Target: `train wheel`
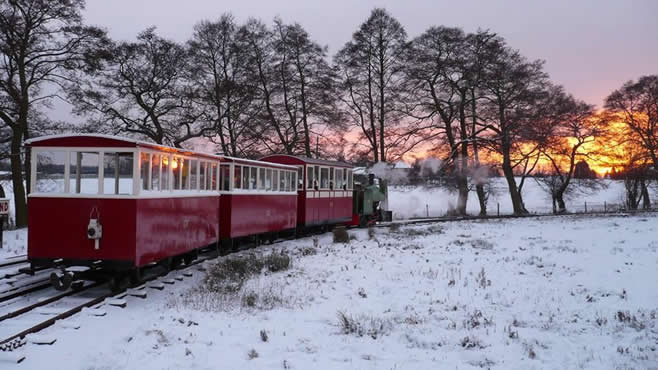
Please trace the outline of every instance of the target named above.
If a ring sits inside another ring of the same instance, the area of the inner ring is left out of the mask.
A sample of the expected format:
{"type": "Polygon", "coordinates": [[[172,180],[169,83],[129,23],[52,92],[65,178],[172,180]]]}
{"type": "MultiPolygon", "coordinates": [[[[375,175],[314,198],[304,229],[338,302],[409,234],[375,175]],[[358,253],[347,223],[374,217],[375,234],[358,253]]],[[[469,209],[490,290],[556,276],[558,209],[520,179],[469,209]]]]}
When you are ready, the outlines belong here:
{"type": "Polygon", "coordinates": [[[174,257],[172,258],[171,267],[172,270],[175,269],[179,268],[181,266],[183,261],[183,257],[177,256],[179,257],[174,257]]]}
{"type": "Polygon", "coordinates": [[[61,275],[54,272],[50,274],[50,283],[56,290],[61,291],[67,290],[70,287],[73,280],[73,276],[69,273],[65,272],[61,275]]]}
{"type": "Polygon", "coordinates": [[[129,278],[127,274],[121,273],[117,274],[110,279],[109,284],[110,282],[110,287],[113,292],[119,292],[127,288],[129,284],[129,278]]]}
{"type": "Polygon", "coordinates": [[[192,265],[190,264],[196,259],[194,255],[192,254],[188,254],[183,257],[183,260],[186,266],[192,265]]]}
{"type": "Polygon", "coordinates": [[[136,268],[132,270],[129,274],[129,278],[131,286],[136,286],[142,283],[142,272],[140,268],[136,266],[136,268]]]}
{"type": "Polygon", "coordinates": [[[80,280],[72,282],[71,287],[71,289],[75,291],[79,291],[83,289],[84,287],[84,281],[80,280]]]}

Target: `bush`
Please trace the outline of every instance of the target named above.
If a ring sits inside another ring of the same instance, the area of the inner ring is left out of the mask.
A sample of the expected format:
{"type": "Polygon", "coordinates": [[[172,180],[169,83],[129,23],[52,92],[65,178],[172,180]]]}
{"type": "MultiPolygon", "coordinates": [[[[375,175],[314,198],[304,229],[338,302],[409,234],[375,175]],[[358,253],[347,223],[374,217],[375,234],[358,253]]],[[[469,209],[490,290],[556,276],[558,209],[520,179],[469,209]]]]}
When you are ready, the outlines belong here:
{"type": "Polygon", "coordinates": [[[301,249],[301,255],[304,256],[316,255],[317,254],[317,250],[313,247],[305,247],[301,249]]]}
{"type": "Polygon", "coordinates": [[[286,253],[282,252],[280,253],[273,253],[264,258],[264,263],[265,267],[271,272],[277,272],[287,270],[291,267],[291,258],[286,253]]]}
{"type": "Polygon", "coordinates": [[[342,334],[350,334],[362,337],[365,335],[370,336],[373,340],[389,333],[392,327],[390,320],[367,316],[362,315],[357,317],[353,316],[339,310],[337,314],[338,318],[338,323],[342,334]]]}
{"type": "Polygon", "coordinates": [[[284,253],[274,253],[264,256],[260,256],[253,254],[225,258],[209,268],[204,281],[204,288],[210,292],[225,293],[234,293],[240,290],[246,280],[255,275],[260,275],[264,268],[271,272],[283,271],[289,269],[291,265],[291,257],[284,253]]]}
{"type": "Polygon", "coordinates": [[[349,243],[350,241],[349,234],[344,226],[338,226],[333,229],[333,242],[336,243],[349,243]]]}
{"type": "Polygon", "coordinates": [[[259,356],[258,352],[254,349],[251,349],[247,354],[248,359],[251,360],[255,358],[258,358],[259,356]]]}

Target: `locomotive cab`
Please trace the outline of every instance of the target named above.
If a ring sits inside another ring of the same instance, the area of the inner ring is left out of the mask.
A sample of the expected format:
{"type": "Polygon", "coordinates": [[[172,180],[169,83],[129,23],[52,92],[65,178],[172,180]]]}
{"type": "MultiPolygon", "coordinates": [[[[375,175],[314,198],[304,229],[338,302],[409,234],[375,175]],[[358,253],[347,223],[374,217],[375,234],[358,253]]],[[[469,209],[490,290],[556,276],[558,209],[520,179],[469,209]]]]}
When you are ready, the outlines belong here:
{"type": "Polygon", "coordinates": [[[370,173],[367,185],[356,184],[353,193],[353,216],[352,225],[362,227],[370,226],[379,221],[391,221],[392,216],[392,212],[386,209],[386,205],[388,198],[387,185],[385,180],[381,179],[376,179],[374,175],[370,173]]]}

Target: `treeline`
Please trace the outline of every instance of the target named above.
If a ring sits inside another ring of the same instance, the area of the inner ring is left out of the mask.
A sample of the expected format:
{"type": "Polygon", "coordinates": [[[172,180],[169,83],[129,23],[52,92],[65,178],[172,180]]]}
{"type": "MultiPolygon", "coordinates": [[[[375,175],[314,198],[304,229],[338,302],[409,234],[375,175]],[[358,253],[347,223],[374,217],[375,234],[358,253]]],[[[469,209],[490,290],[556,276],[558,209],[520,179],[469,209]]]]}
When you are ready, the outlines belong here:
{"type": "Polygon", "coordinates": [[[475,187],[482,215],[487,213],[487,175],[492,164],[501,170],[507,182],[515,213],[526,213],[522,195],[523,183],[542,159],[552,165],[550,192],[564,210],[564,197],[578,162],[596,155],[589,144],[608,133],[613,117],[627,121],[624,139],[617,145],[633,145],[633,162],[656,165],[655,134],[637,123],[645,118],[655,125],[656,75],[623,86],[608,98],[606,115],[597,114],[595,107],[576,99],[551,82],[541,61],[529,60],[497,34],[484,29],[469,34],[458,28],[434,26],[412,39],[401,24],[384,9],[375,9],[334,56],[299,24],[275,19],[269,24],[255,18],[239,23],[229,14],[197,23],[189,40],[179,43],[163,37],[152,27],[141,32],[134,41],[120,42],[110,39],[105,30],[85,24],[81,14],[85,1],[13,0],[0,3],[0,127],[4,158],[10,158],[18,227],[26,224],[25,194],[29,193],[30,157],[22,143],[30,137],[57,132],[93,132],[134,136],[158,143],[181,147],[201,138],[215,143],[220,151],[233,156],[253,157],[274,152],[329,157],[361,163],[395,160],[420,147],[441,159],[444,172],[452,176],[458,195],[456,214],[465,214],[470,188],[475,187]],[[67,99],[85,122],[82,127],[52,120],[43,113],[53,98],[67,99]],[[653,99],[654,104],[637,105],[637,99],[653,99]]]}

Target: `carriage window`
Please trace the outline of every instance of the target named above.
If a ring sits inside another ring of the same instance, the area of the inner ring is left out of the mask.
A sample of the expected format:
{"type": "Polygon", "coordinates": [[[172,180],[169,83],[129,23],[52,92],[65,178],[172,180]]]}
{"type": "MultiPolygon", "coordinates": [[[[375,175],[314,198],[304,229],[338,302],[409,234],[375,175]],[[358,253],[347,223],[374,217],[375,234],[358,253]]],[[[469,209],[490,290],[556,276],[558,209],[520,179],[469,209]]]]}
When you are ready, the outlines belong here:
{"type": "Polygon", "coordinates": [[[199,178],[200,190],[206,190],[207,180],[207,162],[201,162],[200,165],[201,165],[199,174],[199,178]]]}
{"type": "Polygon", "coordinates": [[[258,189],[260,190],[264,190],[265,188],[265,169],[263,168],[259,168],[259,178],[258,189]]]}
{"type": "Polygon", "coordinates": [[[241,187],[241,176],[242,178],[241,171],[241,166],[235,166],[234,169],[234,189],[240,189],[241,187]]]}
{"type": "Polygon", "coordinates": [[[266,190],[271,191],[272,189],[272,169],[267,169],[266,172],[266,178],[265,182],[266,190]]]}
{"type": "Polygon", "coordinates": [[[314,181],[313,186],[315,189],[316,185],[318,188],[320,184],[320,170],[319,166],[315,166],[314,171],[314,181]]]}
{"type": "Polygon", "coordinates": [[[313,180],[314,168],[311,166],[307,166],[307,170],[306,168],[307,174],[307,189],[312,189],[313,187],[313,180]]]}
{"type": "Polygon", "coordinates": [[[273,170],[273,175],[272,179],[273,187],[273,191],[278,191],[279,189],[279,184],[278,180],[279,174],[279,170],[273,170]]]}
{"type": "Polygon", "coordinates": [[[286,171],[281,170],[280,172],[279,179],[279,191],[286,191],[286,187],[285,176],[286,171]]]}
{"type": "Polygon", "coordinates": [[[348,171],[347,169],[343,169],[343,189],[347,189],[349,187],[348,182],[348,171]]]}
{"type": "Polygon", "coordinates": [[[341,189],[342,191],[343,183],[343,170],[341,169],[335,169],[335,185],[336,189],[341,189]]]}
{"type": "Polygon", "coordinates": [[[352,170],[348,170],[347,183],[347,185],[349,189],[353,189],[353,175],[352,170]]]}
{"type": "Polygon", "coordinates": [[[293,172],[289,171],[286,171],[286,191],[292,191],[294,188],[293,180],[292,178],[293,172]]]}
{"type": "Polygon", "coordinates": [[[149,190],[149,176],[151,172],[150,169],[150,153],[140,153],[140,166],[141,170],[140,173],[142,186],[142,190],[149,190]]]}
{"type": "Polygon", "coordinates": [[[156,191],[156,190],[160,190],[160,155],[156,154],[152,154],[151,165],[152,163],[151,172],[151,185],[150,189],[156,191]]]}
{"type": "MultiPolygon", "coordinates": [[[[296,191],[297,189],[295,186],[296,183],[297,185],[297,178],[298,172],[291,172],[291,191],[296,191]]],[[[301,188],[301,185],[298,187],[301,188]]]]}
{"type": "Polygon", "coordinates": [[[98,194],[99,176],[99,161],[100,157],[98,152],[71,152],[71,161],[70,174],[72,181],[71,188],[71,192],[83,194],[98,194]]]}
{"type": "Polygon", "coordinates": [[[132,194],[133,172],[133,153],[105,152],[103,157],[104,175],[104,179],[103,194],[113,194],[117,195],[122,194],[132,194]]]}
{"type": "Polygon", "coordinates": [[[181,183],[182,163],[182,159],[177,157],[173,157],[171,168],[172,166],[173,184],[173,189],[176,190],[180,190],[181,188],[181,183]]]}
{"type": "Polygon", "coordinates": [[[182,161],[182,165],[181,180],[182,184],[181,189],[186,190],[190,189],[190,173],[191,163],[190,159],[185,159],[182,161]]]}
{"type": "MultiPolygon", "coordinates": [[[[226,164],[222,164],[221,166],[220,164],[220,179],[221,183],[220,186],[220,190],[224,191],[228,191],[230,187],[230,165],[226,164]]],[[[214,164],[213,167],[215,166],[214,164]]]]}
{"type": "MultiPolygon", "coordinates": [[[[212,163],[210,169],[211,167],[211,174],[208,178],[209,183],[208,185],[208,189],[213,191],[217,189],[217,185],[218,183],[217,179],[218,173],[218,168],[217,163],[212,163]]],[[[230,167],[227,168],[229,168],[229,172],[227,172],[225,176],[225,180],[228,184],[230,183],[230,167]]],[[[227,185],[225,190],[228,190],[229,186],[227,185]]]]}
{"type": "Polygon", "coordinates": [[[303,189],[303,178],[304,180],[303,171],[303,167],[299,166],[301,167],[298,167],[297,177],[295,178],[299,179],[297,188],[299,189],[303,189]]]}
{"type": "Polygon", "coordinates": [[[249,184],[250,170],[248,166],[243,166],[242,173],[242,188],[245,189],[249,189],[249,184]]]}
{"type": "Polygon", "coordinates": [[[334,169],[333,167],[329,169],[330,178],[329,181],[329,188],[333,190],[334,188],[335,180],[334,173],[334,169]]]}
{"type": "Polygon", "coordinates": [[[49,151],[47,152],[38,152],[37,159],[36,168],[37,174],[35,192],[60,193],[65,191],[65,177],[66,151],[49,151]]]}
{"type": "Polygon", "coordinates": [[[329,187],[329,169],[327,168],[321,168],[320,171],[320,188],[323,189],[328,189],[329,187]]]}
{"type": "Polygon", "coordinates": [[[161,179],[161,190],[169,190],[169,181],[170,177],[169,173],[170,157],[167,155],[162,155],[161,158],[162,158],[161,179]]]}
{"type": "Polygon", "coordinates": [[[190,171],[189,178],[190,176],[190,190],[198,190],[199,186],[198,179],[199,174],[198,170],[199,166],[199,160],[191,160],[190,171]]]}
{"type": "Polygon", "coordinates": [[[250,178],[249,185],[250,183],[249,189],[256,189],[257,181],[257,168],[255,167],[250,167],[250,178]]]}

